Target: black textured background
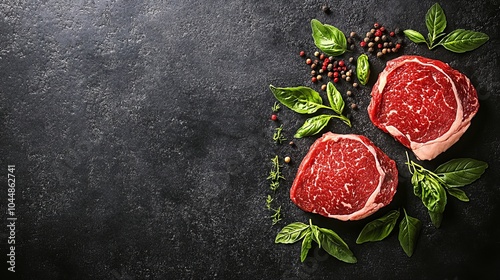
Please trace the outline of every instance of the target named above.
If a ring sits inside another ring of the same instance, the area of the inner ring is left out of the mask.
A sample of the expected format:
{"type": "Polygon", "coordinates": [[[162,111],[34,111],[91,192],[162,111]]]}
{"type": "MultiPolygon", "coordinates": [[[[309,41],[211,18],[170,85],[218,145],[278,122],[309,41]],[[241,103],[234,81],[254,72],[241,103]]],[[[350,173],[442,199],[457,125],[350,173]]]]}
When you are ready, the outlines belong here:
{"type": "MultiPolygon", "coordinates": [[[[346,33],[353,31],[364,34],[376,20],[389,28],[411,28],[426,33],[424,14],[434,1],[160,1],[79,0],[3,1],[0,4],[0,203],[3,274],[15,279],[13,273],[7,274],[7,165],[16,164],[16,276],[23,279],[498,279],[500,277],[500,3],[497,1],[439,1],[448,18],[447,32],[462,27],[487,33],[491,40],[473,53],[453,54],[441,48],[430,51],[406,40],[403,53],[441,59],[468,76],[478,90],[481,107],[470,128],[458,144],[434,160],[423,163],[429,169],[451,158],[470,157],[489,162],[489,169],[480,180],[464,188],[471,200],[468,204],[450,197],[440,230],[431,225],[422,203],[413,195],[405,165],[405,148],[369,123],[366,108],[369,102],[370,86],[354,90],[353,102],[359,105],[359,111],[351,111],[353,128],[334,119],[327,128],[337,133],[365,134],[399,164],[400,186],[392,204],[363,221],[342,222],[302,212],[288,200],[288,191],[299,163],[316,137],[296,140],[296,148],[272,143],[273,129],[279,125],[269,120],[274,99],[268,89],[269,83],[277,86],[307,85],[319,89],[310,82],[309,70],[297,52],[314,52],[309,22],[313,18],[336,26],[346,33]],[[274,245],[274,236],[286,223],[311,219],[318,225],[334,229],[347,242],[358,259],[358,264],[346,264],[326,255],[322,250],[311,250],[306,263],[299,260],[300,245],[274,245]],[[405,207],[409,214],[422,220],[424,226],[414,255],[409,259],[399,246],[396,233],[382,242],[358,245],[354,242],[364,224],[392,209],[405,207]],[[265,207],[265,196],[270,193],[266,179],[273,155],[292,157],[292,164],[284,166],[285,180],[275,196],[276,205],[281,205],[284,219],[272,227],[265,207]],[[327,16],[320,8],[328,2],[333,12],[327,16]]],[[[289,140],[305,118],[285,108],[278,113],[289,140]]],[[[373,74],[369,85],[372,85],[390,55],[382,59],[370,56],[373,74]]],[[[338,88],[344,93],[349,87],[343,82],[338,88]]],[[[344,57],[360,55],[360,48],[344,57]]]]}

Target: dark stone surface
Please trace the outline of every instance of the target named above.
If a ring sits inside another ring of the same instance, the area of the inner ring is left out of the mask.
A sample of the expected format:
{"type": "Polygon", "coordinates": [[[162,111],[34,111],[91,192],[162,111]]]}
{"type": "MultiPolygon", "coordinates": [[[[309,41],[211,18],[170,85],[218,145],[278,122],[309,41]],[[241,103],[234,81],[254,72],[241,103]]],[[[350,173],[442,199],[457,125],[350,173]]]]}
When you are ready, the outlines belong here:
{"type": "MultiPolygon", "coordinates": [[[[352,112],[353,127],[349,128],[334,119],[327,129],[340,133],[365,134],[399,164],[400,186],[392,204],[364,221],[342,222],[304,213],[289,201],[288,192],[298,164],[315,138],[296,140],[296,147],[277,146],[270,140],[276,123],[269,121],[273,98],[267,86],[311,85],[307,68],[298,54],[299,50],[314,51],[309,22],[313,17],[346,31],[366,32],[376,20],[391,28],[425,30],[424,15],[434,1],[330,1],[331,15],[323,14],[321,1],[110,1],[20,1],[8,0],[0,3],[0,168],[2,213],[7,213],[7,164],[16,165],[16,276],[26,279],[473,279],[499,278],[500,222],[500,129],[499,35],[500,9],[499,1],[439,1],[448,16],[448,32],[459,27],[489,33],[490,41],[479,49],[465,54],[452,54],[441,48],[430,51],[407,41],[404,52],[443,60],[470,77],[480,96],[481,107],[468,132],[454,147],[431,162],[423,163],[430,168],[454,157],[471,157],[489,162],[490,167],[482,179],[465,189],[471,200],[468,204],[449,198],[442,228],[436,229],[431,225],[423,206],[412,193],[405,161],[405,149],[370,123],[366,114],[370,87],[355,90],[354,100],[361,109],[352,112]],[[274,245],[274,236],[287,223],[311,219],[319,225],[333,229],[347,242],[358,259],[357,265],[342,263],[318,250],[312,250],[305,264],[299,261],[300,245],[274,245]],[[408,258],[399,246],[396,233],[381,242],[356,246],[355,239],[366,222],[387,212],[402,207],[424,224],[414,256],[408,258]],[[269,192],[266,180],[271,156],[292,156],[292,164],[283,167],[286,180],[276,194],[275,201],[282,206],[283,221],[272,227],[265,205],[265,197],[269,192]]],[[[283,108],[279,114],[289,140],[305,118],[283,108]]],[[[7,215],[2,214],[2,251],[5,273],[8,248],[7,215]]],[[[373,83],[388,57],[381,60],[371,56],[373,83]]],[[[338,87],[344,93],[348,88],[345,83],[338,87]]],[[[359,55],[359,49],[343,57],[359,55]]]]}

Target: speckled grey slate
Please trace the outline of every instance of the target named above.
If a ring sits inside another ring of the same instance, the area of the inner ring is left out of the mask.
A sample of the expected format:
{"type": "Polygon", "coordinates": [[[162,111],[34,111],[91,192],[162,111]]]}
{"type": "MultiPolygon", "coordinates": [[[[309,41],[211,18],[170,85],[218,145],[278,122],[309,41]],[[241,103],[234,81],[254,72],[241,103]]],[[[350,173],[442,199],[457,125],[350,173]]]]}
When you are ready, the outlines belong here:
{"type": "MultiPolygon", "coordinates": [[[[483,178],[465,189],[471,200],[468,204],[449,198],[441,229],[434,229],[423,206],[413,194],[405,164],[405,148],[370,123],[366,111],[370,98],[370,89],[389,56],[382,60],[370,55],[373,73],[369,85],[355,90],[351,101],[358,104],[359,110],[351,112],[353,127],[349,128],[335,119],[326,129],[340,133],[354,133],[366,135],[399,164],[400,184],[393,203],[368,219],[355,222],[341,222],[302,212],[288,200],[288,191],[299,163],[316,137],[296,140],[296,147],[274,145],[271,139],[276,123],[269,120],[274,100],[267,86],[311,85],[308,67],[298,55],[299,50],[314,52],[309,23],[312,17],[336,26],[345,32],[366,32],[376,20],[390,28],[412,28],[425,33],[424,15],[434,1],[297,1],[158,1],[80,0],[18,1],[8,0],[0,3],[0,160],[2,222],[1,254],[5,263],[8,250],[6,225],[7,165],[16,165],[16,276],[31,279],[489,279],[499,278],[500,222],[500,80],[499,39],[500,5],[498,1],[439,1],[448,17],[447,32],[457,28],[467,28],[488,33],[491,41],[475,51],[456,55],[440,48],[431,51],[406,40],[403,53],[441,59],[467,75],[477,88],[481,106],[469,129],[459,143],[433,161],[424,163],[430,169],[454,157],[471,157],[488,162],[490,166],[483,178]],[[312,249],[305,263],[299,261],[300,245],[274,245],[274,236],[286,223],[309,220],[321,226],[333,229],[347,242],[358,259],[358,264],[346,264],[326,255],[322,250],[312,249]],[[414,255],[409,259],[399,247],[396,233],[383,242],[355,245],[357,234],[366,223],[391,209],[404,208],[413,216],[423,220],[423,229],[414,255]],[[275,196],[275,203],[282,206],[283,220],[273,227],[265,207],[271,156],[292,157],[292,164],[284,166],[285,180],[275,196]],[[324,2],[329,2],[332,12],[329,16],[320,10],[324,2]]],[[[278,114],[289,140],[305,118],[283,108],[278,114]]],[[[349,87],[342,82],[338,88],[344,93],[349,87]]],[[[359,48],[343,57],[360,55],[359,48]]]]}

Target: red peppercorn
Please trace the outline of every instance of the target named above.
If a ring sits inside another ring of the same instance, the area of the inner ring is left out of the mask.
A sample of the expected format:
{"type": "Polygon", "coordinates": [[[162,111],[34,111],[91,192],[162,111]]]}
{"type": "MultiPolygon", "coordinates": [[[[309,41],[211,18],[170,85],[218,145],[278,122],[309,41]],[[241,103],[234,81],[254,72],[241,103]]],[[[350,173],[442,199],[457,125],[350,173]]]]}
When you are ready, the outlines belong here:
{"type": "Polygon", "coordinates": [[[313,83],[317,83],[317,78],[316,77],[312,77],[311,80],[313,83]]]}
{"type": "Polygon", "coordinates": [[[383,44],[379,44],[376,46],[380,49],[384,48],[383,47],[383,44]]]}
{"type": "Polygon", "coordinates": [[[324,71],[327,71],[327,65],[323,65],[321,69],[324,71]]]}
{"type": "Polygon", "coordinates": [[[345,66],[345,62],[342,60],[341,59],[338,63],[339,66],[341,67],[345,66]]]}
{"type": "Polygon", "coordinates": [[[375,34],[376,37],[381,37],[382,36],[382,32],[380,29],[376,31],[375,34]]]}
{"type": "Polygon", "coordinates": [[[334,78],[334,81],[333,79],[334,83],[338,83],[339,82],[339,78],[334,78]]]}
{"type": "Polygon", "coordinates": [[[276,121],[278,118],[276,114],[272,114],[271,116],[271,120],[276,121]]]}
{"type": "Polygon", "coordinates": [[[334,77],[334,73],[336,72],[328,72],[327,76],[330,78],[334,77]]]}
{"type": "Polygon", "coordinates": [[[386,30],[384,26],[381,26],[379,30],[382,32],[386,32],[384,31],[386,30]]]}
{"type": "Polygon", "coordinates": [[[333,75],[334,78],[338,78],[339,76],[339,72],[334,72],[333,75]]]}
{"type": "Polygon", "coordinates": [[[366,46],[366,42],[365,41],[361,41],[360,44],[361,47],[365,47],[366,46]]]}
{"type": "Polygon", "coordinates": [[[379,28],[380,27],[379,23],[374,23],[374,28],[379,28]]]}
{"type": "Polygon", "coordinates": [[[395,32],[393,31],[392,31],[388,34],[392,37],[396,36],[395,35],[395,32]]]}
{"type": "Polygon", "coordinates": [[[330,60],[329,58],[325,58],[323,63],[327,65],[329,64],[330,60]]]}
{"type": "Polygon", "coordinates": [[[395,47],[396,49],[400,49],[401,48],[401,44],[399,43],[397,43],[395,47]]]}
{"type": "Polygon", "coordinates": [[[323,54],[321,54],[319,58],[321,59],[319,60],[324,60],[325,59],[325,55],[323,54]]]}
{"type": "Polygon", "coordinates": [[[302,57],[306,56],[305,55],[305,51],[300,51],[299,55],[302,57]]]}
{"type": "Polygon", "coordinates": [[[312,63],[312,61],[309,57],[307,60],[306,58],[306,63],[307,65],[311,65],[312,63]]]}

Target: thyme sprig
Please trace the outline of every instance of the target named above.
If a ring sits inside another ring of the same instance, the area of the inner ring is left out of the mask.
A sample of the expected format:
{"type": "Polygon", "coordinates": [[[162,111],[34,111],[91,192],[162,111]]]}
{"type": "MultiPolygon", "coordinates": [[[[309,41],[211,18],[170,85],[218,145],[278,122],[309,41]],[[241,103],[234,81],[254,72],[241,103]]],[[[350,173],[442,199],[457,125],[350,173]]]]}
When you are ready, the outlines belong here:
{"type": "Polygon", "coordinates": [[[280,109],[281,108],[278,102],[275,102],[273,106],[272,107],[272,111],[274,112],[278,112],[280,109]]]}
{"type": "Polygon", "coordinates": [[[278,126],[280,127],[275,128],[275,131],[273,135],[273,141],[278,144],[280,144],[285,141],[288,140],[282,135],[283,125],[278,126]]]}

